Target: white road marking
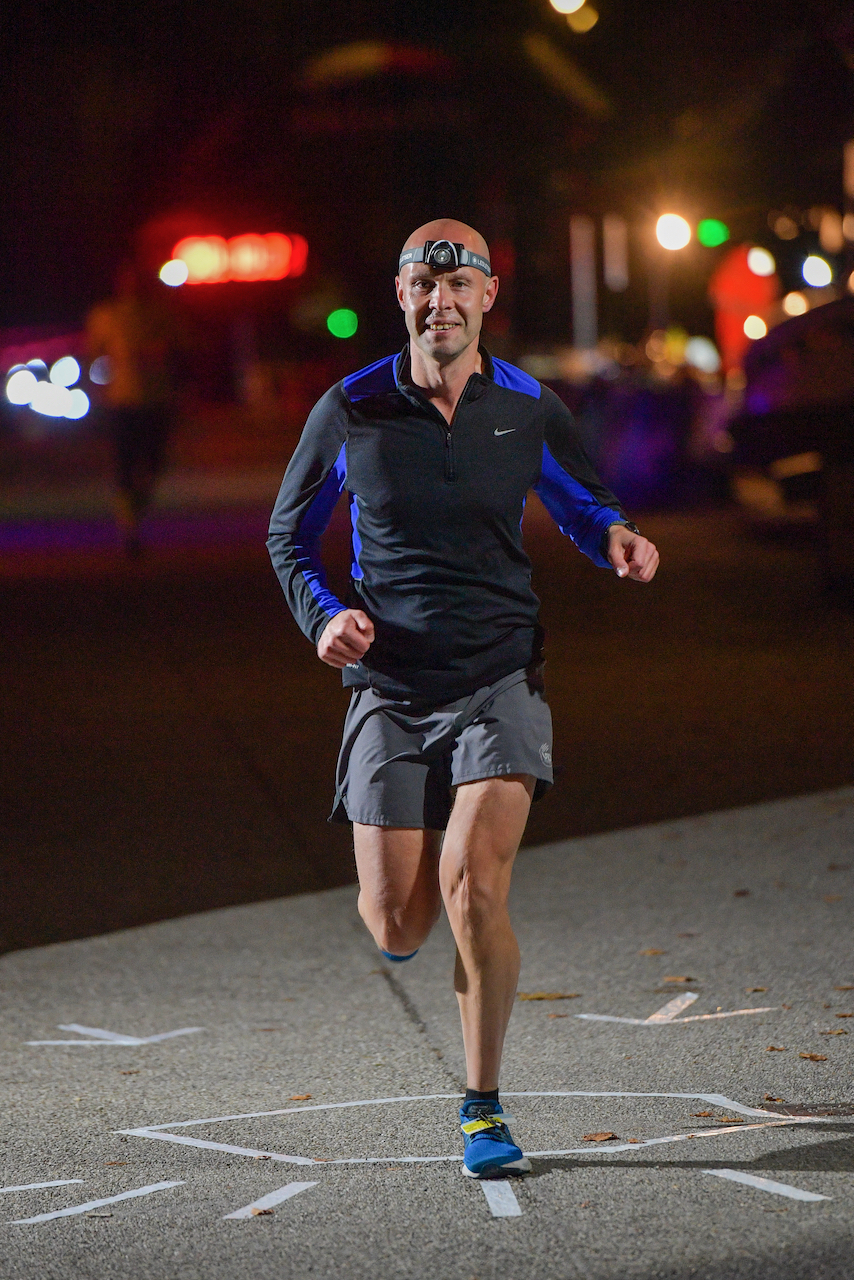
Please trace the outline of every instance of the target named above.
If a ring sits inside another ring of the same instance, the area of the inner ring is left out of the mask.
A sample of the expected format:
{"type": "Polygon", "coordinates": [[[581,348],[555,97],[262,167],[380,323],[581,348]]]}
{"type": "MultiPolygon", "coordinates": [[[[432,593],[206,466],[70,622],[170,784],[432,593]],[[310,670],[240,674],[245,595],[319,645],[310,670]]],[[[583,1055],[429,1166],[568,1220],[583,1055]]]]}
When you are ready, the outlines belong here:
{"type": "Polygon", "coordinates": [[[707,1174],[752,1187],[769,1193],[797,1200],[813,1202],[832,1199],[830,1197],[810,1192],[772,1180],[730,1169],[703,1169],[702,1173],[707,1174]]]}
{"type": "Polygon", "coordinates": [[[693,1015],[677,1019],[677,1015],[697,999],[697,993],[685,992],[674,998],[651,1015],[644,1019],[585,1013],[578,1013],[573,1016],[586,1020],[612,1022],[638,1026],[682,1025],[689,1022],[711,1020],[774,1011],[778,1007],[761,1007],[720,1012],[703,1015],[693,1015]]]}
{"type": "MultiPolygon", "coordinates": [[[[459,1162],[463,1155],[357,1157],[320,1160],[199,1139],[173,1133],[168,1130],[239,1120],[291,1115],[307,1112],[330,1111],[358,1107],[429,1101],[456,1101],[463,1095],[457,1094],[410,1095],[327,1104],[319,1104],[172,1122],[116,1131],[124,1135],[141,1137],[254,1158],[265,1156],[275,1161],[303,1165],[365,1165],[369,1164],[459,1162]]],[[[753,1125],[728,1126],[654,1138],[637,1143],[613,1145],[593,1149],[589,1147],[533,1152],[527,1154],[543,1158],[575,1154],[592,1155],[626,1151],[636,1152],[647,1146],[685,1141],[772,1127],[793,1126],[799,1124],[834,1123],[834,1117],[790,1117],[762,1108],[749,1107],[720,1094],[701,1094],[673,1092],[615,1091],[560,1091],[509,1091],[504,1097],[581,1098],[620,1099],[624,1098],[673,1099],[694,1102],[705,1102],[761,1121],[753,1125]]]]}
{"type": "Polygon", "coordinates": [[[83,1179],[75,1178],[49,1181],[3,1187],[0,1187],[0,1194],[60,1186],[83,1183],[83,1179]]]}
{"type": "Polygon", "coordinates": [[[672,999],[646,1019],[646,1023],[664,1023],[672,1021],[675,1017],[699,998],[698,994],[693,992],[685,992],[672,999]]]}
{"type": "Polygon", "coordinates": [[[493,1217],[508,1217],[521,1216],[522,1212],[513,1190],[508,1181],[504,1180],[481,1180],[480,1185],[487,1201],[493,1217]]]}
{"type": "Polygon", "coordinates": [[[19,1220],[14,1220],[13,1225],[33,1224],[51,1220],[58,1218],[81,1214],[108,1205],[129,1199],[147,1195],[184,1184],[184,1180],[159,1182],[109,1197],[90,1201],[80,1205],[19,1220]]]}
{"type": "Polygon", "coordinates": [[[94,1038],[88,1039],[62,1040],[41,1040],[24,1042],[30,1045],[41,1045],[64,1046],[70,1045],[107,1046],[138,1046],[162,1041],[170,1038],[192,1034],[206,1029],[201,1027],[193,1027],[183,1028],[147,1037],[136,1037],[76,1024],[59,1024],[59,1029],[76,1032],[94,1038]]]}
{"type": "Polygon", "coordinates": [[[271,1209],[275,1206],[317,1185],[317,1182],[292,1182],[259,1198],[248,1205],[224,1216],[224,1220],[237,1219],[246,1219],[253,1216],[253,1209],[260,1210],[271,1209]]]}

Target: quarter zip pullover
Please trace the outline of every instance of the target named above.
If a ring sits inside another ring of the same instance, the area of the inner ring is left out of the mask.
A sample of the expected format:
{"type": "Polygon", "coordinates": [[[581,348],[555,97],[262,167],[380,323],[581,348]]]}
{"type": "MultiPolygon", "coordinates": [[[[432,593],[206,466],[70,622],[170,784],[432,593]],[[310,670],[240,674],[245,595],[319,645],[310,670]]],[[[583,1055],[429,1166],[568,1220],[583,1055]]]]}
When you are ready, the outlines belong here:
{"type": "Polygon", "coordinates": [[[286,472],[271,519],[268,550],[290,607],[305,635],[316,645],[330,619],[347,607],[363,609],[375,624],[375,639],[362,661],[343,669],[344,685],[373,688],[386,696],[436,706],[467,695],[527,665],[538,656],[538,602],[530,584],[531,566],[523,548],[520,525],[527,492],[534,488],[561,529],[598,565],[608,567],[601,550],[608,526],[627,521],[618,501],[598,478],[581,445],[571,414],[555,394],[524,372],[481,349],[483,373],[470,376],[450,423],[411,381],[408,345],[399,355],[388,357],[338,382],[314,407],[286,472]],[[329,591],[319,556],[319,541],[342,491],[348,494],[352,533],[351,581],[347,605],[329,591]]]}

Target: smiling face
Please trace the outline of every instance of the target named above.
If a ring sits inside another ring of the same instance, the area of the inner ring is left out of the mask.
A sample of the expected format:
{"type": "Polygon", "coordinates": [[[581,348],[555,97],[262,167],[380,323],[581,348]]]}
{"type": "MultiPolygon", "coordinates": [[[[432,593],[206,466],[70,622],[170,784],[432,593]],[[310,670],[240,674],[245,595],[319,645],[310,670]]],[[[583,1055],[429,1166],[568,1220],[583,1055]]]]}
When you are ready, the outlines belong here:
{"type": "MultiPolygon", "coordinates": [[[[417,263],[404,266],[396,281],[398,301],[403,311],[411,341],[424,356],[443,364],[451,362],[479,339],[483,314],[492,308],[498,288],[498,277],[488,277],[479,269],[467,266],[443,270],[417,263]]],[[[488,248],[480,235],[464,224],[445,219],[421,227],[409,238],[405,248],[424,244],[426,240],[448,239],[488,258],[488,248]]]]}

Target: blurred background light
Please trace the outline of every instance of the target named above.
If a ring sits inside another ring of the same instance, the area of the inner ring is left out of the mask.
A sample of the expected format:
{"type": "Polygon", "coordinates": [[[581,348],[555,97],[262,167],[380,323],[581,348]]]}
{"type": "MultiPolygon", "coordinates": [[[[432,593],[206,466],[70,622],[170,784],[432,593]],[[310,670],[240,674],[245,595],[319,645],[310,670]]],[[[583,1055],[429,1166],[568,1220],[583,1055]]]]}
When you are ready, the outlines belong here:
{"type": "Polygon", "coordinates": [[[219,236],[207,236],[205,237],[188,237],[176,244],[173,250],[173,258],[183,259],[188,269],[187,282],[191,284],[220,282],[227,278],[229,263],[228,248],[225,239],[219,236]]]}
{"type": "Polygon", "coordinates": [[[846,213],[842,221],[842,226],[844,239],[850,242],[854,242],[854,213],[846,213]]]}
{"type": "Polygon", "coordinates": [[[716,247],[728,241],[730,236],[729,228],[721,221],[717,219],[704,219],[699,222],[697,229],[697,240],[706,247],[716,247]]]}
{"type": "Polygon", "coordinates": [[[186,283],[189,273],[189,269],[185,261],[179,258],[173,258],[162,266],[159,273],[159,279],[165,284],[171,287],[177,287],[186,283]]]}
{"type": "Polygon", "coordinates": [[[26,367],[33,372],[37,379],[47,376],[48,369],[45,361],[39,358],[27,360],[26,367]]]}
{"type": "Polygon", "coordinates": [[[66,417],[73,420],[77,420],[83,417],[88,413],[90,406],[89,398],[81,388],[75,388],[70,391],[70,404],[65,413],[66,417]]]}
{"type": "Polygon", "coordinates": [[[329,314],[326,321],[327,327],[330,333],[337,338],[346,339],[354,336],[358,328],[358,317],[353,310],[346,308],[339,308],[329,314]]]}
{"type": "Polygon", "coordinates": [[[796,221],[791,217],[785,214],[780,214],[774,218],[771,224],[772,229],[777,237],[785,241],[796,239],[800,232],[800,229],[796,221]]]}
{"type": "Polygon", "coordinates": [[[678,250],[686,246],[691,238],[691,229],[686,220],[677,214],[665,214],[659,217],[656,226],[656,236],[660,245],[664,248],[670,250],[678,250]]]}
{"type": "Polygon", "coordinates": [[[747,253],[747,264],[751,272],[755,275],[762,277],[770,276],[774,274],[776,267],[775,259],[767,250],[758,246],[754,246],[747,253]]]}
{"type": "Polygon", "coordinates": [[[35,392],[37,381],[35,374],[28,368],[21,368],[12,372],[6,381],[5,393],[8,401],[12,404],[20,406],[29,404],[35,392]]]}
{"type": "Polygon", "coordinates": [[[854,293],[854,270],[848,275],[847,286],[849,292],[854,293]]]}
{"type": "Polygon", "coordinates": [[[767,333],[767,325],[761,317],[755,315],[751,315],[746,318],[743,327],[745,335],[752,340],[754,340],[764,337],[767,333]]]}
{"type": "Polygon", "coordinates": [[[72,398],[71,393],[67,388],[47,382],[39,381],[34,390],[30,405],[35,412],[50,417],[63,417],[68,416],[68,412],[72,407],[72,398]]]}
{"type": "Polygon", "coordinates": [[[567,13],[567,23],[574,32],[583,34],[592,29],[598,21],[600,13],[585,2],[581,7],[574,11],[567,13]]]}
{"type": "Polygon", "coordinates": [[[628,226],[624,217],[614,214],[603,216],[603,273],[606,286],[611,292],[621,292],[628,288],[629,282],[628,249],[628,226]]]}
{"type": "Polygon", "coordinates": [[[706,373],[712,374],[718,372],[721,366],[720,356],[715,345],[707,336],[694,336],[689,339],[685,347],[684,356],[686,363],[706,373]]]}
{"type": "Polygon", "coordinates": [[[112,380],[112,368],[110,358],[104,355],[96,358],[92,363],[89,370],[89,375],[90,381],[97,385],[102,386],[108,385],[112,380]]]}
{"type": "Polygon", "coordinates": [[[834,254],[839,253],[843,250],[845,241],[843,233],[843,219],[836,209],[827,209],[823,213],[819,226],[819,242],[822,249],[826,252],[834,254]]]}
{"type": "Polygon", "coordinates": [[[80,376],[80,366],[75,358],[71,356],[65,356],[56,361],[50,368],[49,379],[55,386],[70,387],[77,382],[80,376]]]}
{"type": "Polygon", "coordinates": [[[173,259],[161,269],[160,277],[166,284],[173,284],[173,268],[178,260],[186,271],[183,280],[174,279],[174,284],[222,283],[229,280],[247,282],[302,276],[307,264],[308,244],[302,235],[287,236],[280,233],[259,234],[248,233],[226,240],[219,236],[188,236],[173,247],[173,259]]]}
{"type": "Polygon", "coordinates": [[[822,258],[816,255],[810,255],[805,260],[802,270],[803,277],[807,284],[818,288],[828,286],[832,281],[832,271],[829,264],[822,258]]]}
{"type": "Polygon", "coordinates": [[[787,294],[783,299],[782,306],[785,313],[790,316],[793,316],[805,314],[809,309],[809,304],[805,295],[797,291],[794,291],[787,294]]]}
{"type": "Polygon", "coordinates": [[[549,0],[552,6],[559,14],[568,15],[574,13],[584,6],[586,0],[549,0]]]}

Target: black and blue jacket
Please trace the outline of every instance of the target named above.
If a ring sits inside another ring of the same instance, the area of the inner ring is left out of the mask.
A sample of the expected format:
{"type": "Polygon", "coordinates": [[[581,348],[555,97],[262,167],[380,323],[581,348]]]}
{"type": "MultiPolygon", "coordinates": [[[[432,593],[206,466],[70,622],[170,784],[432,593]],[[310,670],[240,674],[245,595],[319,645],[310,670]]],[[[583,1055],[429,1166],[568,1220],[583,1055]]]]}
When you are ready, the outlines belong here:
{"type": "Polygon", "coordinates": [[[531,663],[538,656],[538,600],[531,587],[531,564],[523,549],[520,524],[528,491],[534,489],[559,526],[597,565],[608,567],[602,548],[607,527],[627,520],[615,496],[600,482],[580,442],[572,416],[560,399],[528,374],[481,349],[483,373],[470,376],[450,424],[411,380],[408,345],[401,354],[386,358],[338,382],[313,408],[286,472],[271,519],[268,548],[290,608],[306,636],[316,644],[331,618],[346,607],[361,608],[374,622],[376,638],[362,661],[343,670],[344,685],[373,688],[389,697],[439,705],[467,695],[531,663]],[[351,585],[346,606],[329,591],[319,555],[319,543],[340,495],[346,490],[352,525],[351,585]]]}

